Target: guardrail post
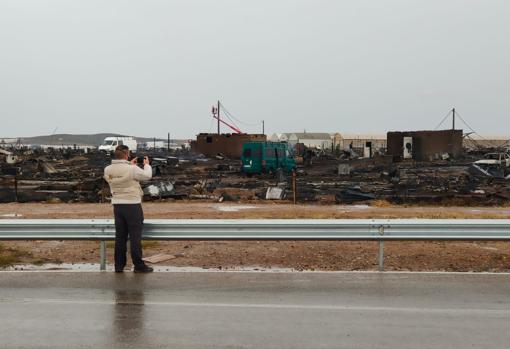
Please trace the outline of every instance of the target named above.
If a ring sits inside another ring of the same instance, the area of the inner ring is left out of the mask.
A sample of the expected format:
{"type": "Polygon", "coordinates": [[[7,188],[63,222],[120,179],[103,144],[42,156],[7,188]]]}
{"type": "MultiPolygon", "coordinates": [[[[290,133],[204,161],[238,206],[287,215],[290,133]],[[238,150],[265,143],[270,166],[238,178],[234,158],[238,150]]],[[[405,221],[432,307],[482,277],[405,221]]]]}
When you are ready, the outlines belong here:
{"type": "Polygon", "coordinates": [[[106,241],[102,240],[100,242],[100,269],[101,271],[105,271],[106,269],[106,241]]]}
{"type": "MultiPolygon", "coordinates": [[[[379,256],[378,254],[379,260],[379,270],[380,272],[384,271],[384,241],[385,240],[381,239],[379,241],[379,256]]],[[[384,234],[384,226],[381,225],[379,228],[379,233],[382,237],[384,234]]]]}

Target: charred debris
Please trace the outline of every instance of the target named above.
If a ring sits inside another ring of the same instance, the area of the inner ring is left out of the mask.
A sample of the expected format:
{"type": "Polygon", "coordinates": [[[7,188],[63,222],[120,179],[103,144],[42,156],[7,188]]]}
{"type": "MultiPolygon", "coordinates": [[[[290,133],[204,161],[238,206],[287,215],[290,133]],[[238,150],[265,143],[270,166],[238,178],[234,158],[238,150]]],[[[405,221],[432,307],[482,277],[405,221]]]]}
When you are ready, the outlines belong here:
{"type": "MultiPolygon", "coordinates": [[[[212,117],[217,123],[217,133],[201,133],[188,147],[172,148],[169,133],[166,148],[156,148],[156,138],[151,150],[146,148],[141,155],[150,156],[153,168],[153,179],[143,184],[144,200],[208,200],[218,202],[228,201],[287,200],[294,202],[314,202],[328,204],[346,204],[379,200],[400,204],[425,204],[496,205],[506,203],[510,198],[510,157],[507,153],[510,139],[497,144],[484,138],[475,141],[476,133],[453,108],[433,131],[407,131],[389,132],[381,137],[354,137],[337,133],[282,133],[266,137],[263,120],[261,134],[244,134],[235,123],[235,119],[219,101],[212,108],[212,117]],[[472,132],[466,134],[454,126],[458,117],[472,132]],[[452,129],[437,130],[451,115],[452,129]],[[232,133],[221,133],[221,125],[229,128],[232,133]]],[[[110,154],[98,150],[111,149],[122,142],[133,142],[133,148],[137,148],[134,138],[111,137],[105,139],[105,144],[96,149],[63,148],[40,148],[0,145],[0,202],[108,202],[110,198],[109,188],[103,178],[104,167],[111,162],[110,154]]]]}
{"type": "MultiPolygon", "coordinates": [[[[420,154],[420,161],[413,154],[420,143],[418,135],[399,134],[388,138],[388,146],[403,150],[401,155],[389,155],[381,150],[371,150],[368,157],[360,157],[364,149],[349,148],[345,150],[333,149],[327,150],[309,149],[300,144],[300,154],[296,153],[295,183],[291,173],[242,174],[240,160],[220,154],[208,157],[188,151],[166,151],[148,152],[154,168],[154,179],[142,185],[146,201],[190,200],[229,201],[283,200],[329,204],[346,204],[376,200],[383,200],[393,203],[480,205],[494,205],[506,203],[510,198],[510,157],[501,149],[476,149],[453,154],[441,149],[434,149],[435,153],[420,154]],[[415,146],[404,144],[412,138],[415,146]],[[402,137],[402,144],[391,137],[402,137]],[[406,158],[405,149],[411,152],[406,158]]],[[[110,197],[109,189],[102,177],[104,168],[112,161],[109,155],[100,152],[75,149],[60,149],[34,150],[26,148],[0,150],[0,202],[108,202],[110,197]]]]}

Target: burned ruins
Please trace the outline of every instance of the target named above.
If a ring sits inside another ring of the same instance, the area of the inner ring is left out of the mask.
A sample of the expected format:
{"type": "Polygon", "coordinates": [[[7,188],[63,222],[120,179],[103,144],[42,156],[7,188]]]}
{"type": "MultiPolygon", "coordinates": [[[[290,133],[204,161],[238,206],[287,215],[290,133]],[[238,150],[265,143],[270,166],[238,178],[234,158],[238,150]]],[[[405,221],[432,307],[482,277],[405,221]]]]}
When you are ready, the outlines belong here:
{"type": "MultiPolygon", "coordinates": [[[[281,200],[327,204],[363,202],[378,200],[401,204],[499,205],[509,200],[510,160],[505,147],[474,146],[465,139],[461,130],[441,130],[443,131],[389,132],[387,136],[387,148],[365,149],[376,143],[368,141],[342,149],[333,145],[329,147],[314,147],[301,143],[289,144],[274,154],[284,154],[285,150],[295,165],[292,170],[284,169],[247,173],[243,169],[243,159],[238,146],[233,154],[216,150],[226,147],[221,141],[243,144],[239,139],[270,144],[263,138],[246,136],[216,137],[210,152],[199,152],[196,147],[189,149],[155,149],[143,151],[151,158],[154,169],[154,178],[143,185],[145,200],[200,200],[248,202],[266,200],[281,200]]],[[[111,161],[110,154],[93,149],[70,147],[57,149],[10,145],[3,145],[0,154],[0,202],[108,202],[110,195],[108,187],[103,179],[103,170],[111,161]]],[[[198,135],[199,141],[208,136],[198,135]]],[[[208,146],[205,140],[201,147],[208,146]]]]}

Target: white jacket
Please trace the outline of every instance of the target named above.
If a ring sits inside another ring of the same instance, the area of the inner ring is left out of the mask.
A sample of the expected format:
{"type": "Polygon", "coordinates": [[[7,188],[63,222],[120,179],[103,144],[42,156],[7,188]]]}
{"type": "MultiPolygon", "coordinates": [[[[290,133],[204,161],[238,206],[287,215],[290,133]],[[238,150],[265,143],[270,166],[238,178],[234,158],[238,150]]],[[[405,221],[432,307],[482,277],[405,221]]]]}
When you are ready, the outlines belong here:
{"type": "Polygon", "coordinates": [[[145,165],[143,170],[136,165],[131,164],[128,160],[112,160],[112,164],[106,167],[104,171],[104,179],[108,182],[112,196],[111,204],[137,204],[142,202],[143,192],[139,183],[141,181],[151,180],[152,176],[152,167],[149,165],[145,165]]]}

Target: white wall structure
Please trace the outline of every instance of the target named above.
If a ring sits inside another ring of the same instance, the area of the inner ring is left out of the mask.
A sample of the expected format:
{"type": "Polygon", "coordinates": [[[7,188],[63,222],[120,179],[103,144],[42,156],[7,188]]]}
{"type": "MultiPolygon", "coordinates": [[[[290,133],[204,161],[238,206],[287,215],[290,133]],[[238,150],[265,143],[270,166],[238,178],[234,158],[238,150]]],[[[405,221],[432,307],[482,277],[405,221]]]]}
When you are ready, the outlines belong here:
{"type": "Polygon", "coordinates": [[[274,133],[274,134],[270,136],[268,140],[274,142],[284,142],[288,141],[288,133],[274,133]]]}
{"type": "Polygon", "coordinates": [[[307,132],[303,133],[293,133],[289,135],[288,140],[289,144],[303,143],[306,146],[310,148],[325,149],[331,149],[332,145],[332,139],[329,133],[310,133],[307,132]]]}
{"type": "Polygon", "coordinates": [[[367,142],[372,142],[372,150],[377,150],[382,148],[385,149],[387,145],[386,135],[368,134],[336,134],[336,142],[335,147],[338,143],[338,145],[341,150],[345,150],[349,149],[351,143],[353,148],[358,149],[364,149],[367,142]]]}
{"type": "Polygon", "coordinates": [[[287,141],[290,145],[294,145],[297,143],[304,143],[307,147],[321,149],[333,149],[348,150],[350,145],[362,153],[363,152],[367,142],[372,142],[372,153],[381,149],[385,149],[387,145],[386,135],[370,134],[342,134],[338,132],[332,133],[312,133],[304,132],[302,133],[275,133],[270,138],[271,141],[287,141]]]}
{"type": "Polygon", "coordinates": [[[274,142],[279,142],[280,140],[280,136],[283,134],[279,133],[275,133],[271,135],[268,139],[269,141],[274,142]]]}
{"type": "Polygon", "coordinates": [[[283,142],[288,142],[289,140],[289,135],[291,134],[287,133],[282,133],[280,136],[280,141],[283,142]]]}

